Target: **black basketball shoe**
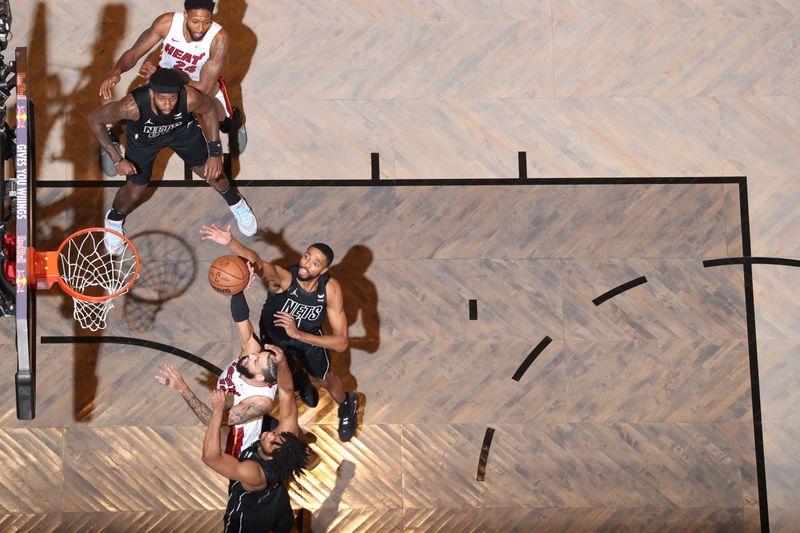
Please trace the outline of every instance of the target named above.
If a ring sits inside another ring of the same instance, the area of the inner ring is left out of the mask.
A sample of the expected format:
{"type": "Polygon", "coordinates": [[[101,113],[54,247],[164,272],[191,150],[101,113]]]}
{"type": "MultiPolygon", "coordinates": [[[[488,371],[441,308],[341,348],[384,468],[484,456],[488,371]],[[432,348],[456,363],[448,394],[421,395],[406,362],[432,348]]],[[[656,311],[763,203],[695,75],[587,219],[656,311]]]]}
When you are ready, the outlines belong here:
{"type": "Polygon", "coordinates": [[[347,392],[345,401],[340,404],[338,410],[339,423],[338,432],[339,437],[342,442],[347,442],[355,435],[358,423],[357,419],[358,405],[358,396],[352,392],[347,392]]]}
{"type": "Polygon", "coordinates": [[[317,406],[319,399],[319,394],[317,389],[307,378],[304,383],[299,387],[299,393],[302,400],[308,407],[313,408],[317,406]]]}
{"type": "Polygon", "coordinates": [[[303,402],[309,407],[313,408],[317,406],[319,399],[319,393],[312,383],[308,371],[303,365],[302,359],[303,355],[294,347],[287,345],[284,349],[289,366],[292,371],[293,386],[295,391],[303,402]]]}

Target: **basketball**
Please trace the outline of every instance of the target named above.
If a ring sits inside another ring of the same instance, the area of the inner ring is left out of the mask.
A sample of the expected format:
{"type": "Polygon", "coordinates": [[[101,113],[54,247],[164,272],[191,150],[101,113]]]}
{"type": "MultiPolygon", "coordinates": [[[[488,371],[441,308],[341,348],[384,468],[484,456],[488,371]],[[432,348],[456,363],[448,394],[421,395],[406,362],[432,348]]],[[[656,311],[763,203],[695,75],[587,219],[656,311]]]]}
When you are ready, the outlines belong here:
{"type": "Polygon", "coordinates": [[[242,292],[247,285],[249,280],[249,271],[245,260],[237,256],[229,255],[219,257],[213,261],[208,272],[208,277],[209,283],[213,289],[222,294],[231,295],[242,292]]]}

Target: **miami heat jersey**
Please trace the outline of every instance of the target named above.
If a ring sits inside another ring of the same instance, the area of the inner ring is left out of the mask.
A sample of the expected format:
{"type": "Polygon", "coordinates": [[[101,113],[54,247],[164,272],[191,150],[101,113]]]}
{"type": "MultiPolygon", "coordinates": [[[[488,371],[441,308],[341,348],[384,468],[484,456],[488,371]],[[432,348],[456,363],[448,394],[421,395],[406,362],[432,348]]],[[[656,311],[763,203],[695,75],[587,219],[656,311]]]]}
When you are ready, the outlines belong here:
{"type": "Polygon", "coordinates": [[[184,12],[175,12],[169,31],[164,39],[159,66],[166,68],[174,68],[186,72],[193,81],[199,81],[201,69],[208,59],[212,42],[214,38],[222,27],[214,21],[201,41],[187,41],[184,36],[185,20],[184,12]]]}
{"type": "MultiPolygon", "coordinates": [[[[266,396],[274,400],[277,388],[277,383],[272,383],[264,387],[254,386],[246,383],[235,367],[238,360],[234,360],[220,375],[217,384],[217,389],[224,390],[232,393],[234,398],[233,405],[237,405],[242,401],[253,396],[266,396]]],[[[262,419],[258,418],[232,427],[229,433],[226,448],[226,453],[238,457],[239,453],[253,443],[257,441],[261,433],[262,419]]]]}

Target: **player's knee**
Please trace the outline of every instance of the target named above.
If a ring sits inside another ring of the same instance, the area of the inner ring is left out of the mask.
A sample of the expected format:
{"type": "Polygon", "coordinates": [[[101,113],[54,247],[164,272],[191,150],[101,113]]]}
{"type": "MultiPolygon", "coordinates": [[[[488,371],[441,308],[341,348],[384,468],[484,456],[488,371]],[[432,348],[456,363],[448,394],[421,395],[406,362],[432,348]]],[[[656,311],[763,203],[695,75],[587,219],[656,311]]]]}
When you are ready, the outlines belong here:
{"type": "Polygon", "coordinates": [[[225,107],[220,101],[215,98],[214,100],[218,122],[223,122],[227,115],[225,107]]]}
{"type": "Polygon", "coordinates": [[[128,182],[129,186],[129,193],[132,200],[136,201],[140,200],[145,193],[146,189],[147,189],[146,184],[141,185],[137,185],[130,182],[128,182]]]}
{"type": "Polygon", "coordinates": [[[116,199],[126,204],[133,204],[139,201],[145,193],[147,183],[139,185],[128,180],[117,196],[116,199]]]}
{"type": "Polygon", "coordinates": [[[331,388],[335,382],[336,378],[336,374],[331,370],[329,370],[323,379],[319,380],[321,386],[327,389],[331,388]]]}

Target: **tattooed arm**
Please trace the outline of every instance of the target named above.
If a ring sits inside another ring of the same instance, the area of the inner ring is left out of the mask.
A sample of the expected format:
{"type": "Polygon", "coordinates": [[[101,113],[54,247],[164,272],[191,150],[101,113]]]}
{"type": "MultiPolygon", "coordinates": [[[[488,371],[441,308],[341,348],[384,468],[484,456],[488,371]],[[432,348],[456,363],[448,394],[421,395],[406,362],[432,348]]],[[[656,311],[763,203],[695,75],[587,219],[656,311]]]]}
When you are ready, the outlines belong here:
{"type": "Polygon", "coordinates": [[[157,381],[177,391],[200,421],[207,425],[211,419],[212,411],[206,404],[199,400],[192,390],[186,384],[181,375],[172,365],[163,365],[155,377],[157,381]]]}
{"type": "Polygon", "coordinates": [[[113,143],[106,128],[106,124],[112,124],[120,120],[137,120],[139,116],[139,110],[132,95],[128,94],[124,98],[106,105],[102,105],[92,110],[87,117],[90,129],[96,137],[101,147],[109,156],[117,169],[118,175],[135,175],[137,171],[133,163],[124,158],[113,143]]]}
{"type": "MultiPolygon", "coordinates": [[[[212,410],[196,396],[192,390],[186,384],[181,375],[175,368],[165,364],[156,376],[157,381],[172,388],[178,392],[192,411],[202,423],[207,425],[211,418],[212,410]]],[[[252,396],[227,410],[223,418],[227,425],[241,424],[265,416],[270,410],[274,401],[269,396],[252,396]]]]}
{"type": "Polygon", "coordinates": [[[211,417],[212,411],[205,403],[201,402],[193,392],[187,386],[178,392],[200,421],[207,425],[211,417]]]}
{"type": "Polygon", "coordinates": [[[261,418],[268,414],[273,404],[273,400],[267,396],[251,396],[230,409],[227,416],[227,425],[241,424],[252,420],[261,418]]]}

